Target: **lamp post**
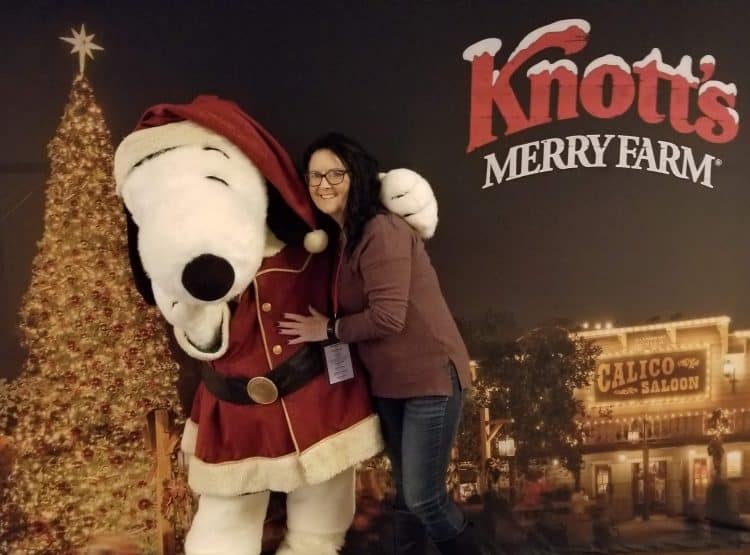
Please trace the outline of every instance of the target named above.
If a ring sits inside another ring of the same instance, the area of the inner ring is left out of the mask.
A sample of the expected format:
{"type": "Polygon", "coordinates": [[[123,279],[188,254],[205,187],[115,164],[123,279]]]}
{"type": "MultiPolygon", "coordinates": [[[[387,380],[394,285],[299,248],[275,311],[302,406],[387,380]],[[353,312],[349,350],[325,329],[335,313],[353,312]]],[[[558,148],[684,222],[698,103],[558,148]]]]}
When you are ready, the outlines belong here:
{"type": "Polygon", "coordinates": [[[515,455],[516,449],[515,440],[511,437],[506,437],[497,441],[497,446],[499,458],[507,462],[509,499],[514,504],[516,497],[516,493],[515,489],[516,483],[516,471],[513,459],[515,455]]]}
{"type": "Polygon", "coordinates": [[[651,491],[651,483],[648,438],[647,422],[645,416],[642,419],[642,441],[643,455],[644,477],[644,503],[642,517],[644,521],[648,521],[650,517],[651,491]]]}
{"type": "MultiPolygon", "coordinates": [[[[480,452],[479,483],[480,494],[487,490],[487,461],[491,456],[491,443],[500,431],[503,425],[513,421],[510,419],[490,419],[490,412],[488,407],[480,407],[479,412],[479,436],[480,452]]],[[[474,360],[470,360],[470,370],[472,378],[472,382],[476,380],[479,364],[474,360]]],[[[513,451],[515,455],[515,445],[513,451]]]]}

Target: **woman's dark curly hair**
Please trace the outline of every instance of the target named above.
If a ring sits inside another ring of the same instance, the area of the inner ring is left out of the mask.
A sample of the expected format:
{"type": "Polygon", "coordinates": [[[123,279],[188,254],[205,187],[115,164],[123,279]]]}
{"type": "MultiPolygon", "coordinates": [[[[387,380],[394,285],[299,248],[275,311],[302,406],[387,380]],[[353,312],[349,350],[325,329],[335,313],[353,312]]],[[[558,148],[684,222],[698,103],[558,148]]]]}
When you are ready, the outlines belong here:
{"type": "Polygon", "coordinates": [[[379,170],[379,162],[354,140],[339,133],[331,132],[319,138],[311,143],[304,153],[302,163],[303,173],[307,172],[310,159],[316,151],[327,149],[334,153],[344,164],[350,179],[350,185],[345,212],[343,228],[346,239],[346,251],[351,254],[361,238],[365,224],[376,214],[386,212],[380,200],[381,183],[378,176],[379,170]]]}

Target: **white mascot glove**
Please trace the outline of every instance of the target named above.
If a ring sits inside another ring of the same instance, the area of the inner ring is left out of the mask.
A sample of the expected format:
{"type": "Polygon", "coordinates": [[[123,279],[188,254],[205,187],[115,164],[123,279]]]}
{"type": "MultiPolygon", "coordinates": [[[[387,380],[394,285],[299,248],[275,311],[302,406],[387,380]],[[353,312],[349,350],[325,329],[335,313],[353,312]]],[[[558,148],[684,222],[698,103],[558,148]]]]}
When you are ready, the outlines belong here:
{"type": "Polygon", "coordinates": [[[228,325],[230,316],[229,305],[225,302],[214,304],[190,304],[173,300],[166,295],[153,281],[152,288],[156,303],[164,317],[174,328],[174,332],[178,343],[190,356],[202,360],[213,360],[223,355],[228,345],[228,325]],[[219,346],[218,350],[209,351],[214,345],[218,340],[219,346]]]}
{"type": "Polygon", "coordinates": [[[417,230],[423,239],[428,239],[434,235],[438,220],[436,199],[428,182],[419,174],[409,169],[399,168],[380,174],[381,184],[381,201],[388,210],[403,217],[411,226],[417,230]]]}

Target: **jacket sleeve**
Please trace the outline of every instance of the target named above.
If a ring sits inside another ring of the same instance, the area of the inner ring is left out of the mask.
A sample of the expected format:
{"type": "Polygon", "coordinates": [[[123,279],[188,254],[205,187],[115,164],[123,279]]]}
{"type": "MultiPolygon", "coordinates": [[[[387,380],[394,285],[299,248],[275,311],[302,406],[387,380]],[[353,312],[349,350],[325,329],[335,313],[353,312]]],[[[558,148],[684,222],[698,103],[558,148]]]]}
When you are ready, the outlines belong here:
{"type": "Polygon", "coordinates": [[[371,221],[362,239],[363,243],[359,259],[359,269],[362,276],[367,305],[365,311],[340,318],[338,325],[338,332],[341,340],[348,343],[380,338],[400,333],[405,327],[411,278],[412,254],[414,235],[409,225],[394,216],[385,218],[377,217],[371,221]]]}

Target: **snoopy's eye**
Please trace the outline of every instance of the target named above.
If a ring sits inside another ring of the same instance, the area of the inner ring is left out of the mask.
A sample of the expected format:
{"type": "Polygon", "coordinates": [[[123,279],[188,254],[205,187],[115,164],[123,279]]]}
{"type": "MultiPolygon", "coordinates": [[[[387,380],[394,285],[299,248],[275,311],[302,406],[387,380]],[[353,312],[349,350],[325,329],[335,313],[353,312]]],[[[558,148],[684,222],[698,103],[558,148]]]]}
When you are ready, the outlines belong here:
{"type": "Polygon", "coordinates": [[[209,151],[213,151],[218,152],[228,159],[230,158],[229,155],[224,152],[220,149],[215,147],[206,146],[202,148],[204,149],[202,150],[209,151]]]}
{"type": "Polygon", "coordinates": [[[228,187],[229,187],[229,184],[224,180],[218,177],[214,176],[206,176],[207,179],[209,179],[217,181],[228,187]]]}

